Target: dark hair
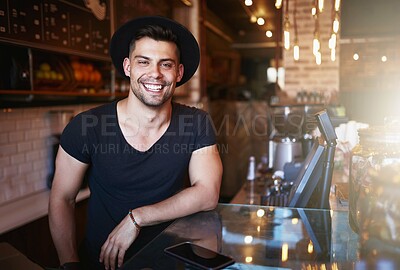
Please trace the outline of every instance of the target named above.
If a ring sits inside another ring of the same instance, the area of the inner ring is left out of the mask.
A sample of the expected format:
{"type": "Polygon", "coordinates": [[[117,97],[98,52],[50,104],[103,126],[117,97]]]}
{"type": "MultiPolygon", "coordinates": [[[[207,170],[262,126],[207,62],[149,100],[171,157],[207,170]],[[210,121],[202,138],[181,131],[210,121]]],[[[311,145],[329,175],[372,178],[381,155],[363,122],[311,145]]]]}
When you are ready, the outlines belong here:
{"type": "Polygon", "coordinates": [[[161,41],[172,42],[176,44],[178,52],[177,53],[180,61],[180,49],[178,41],[178,37],[173,33],[171,29],[168,29],[158,25],[147,25],[138,30],[135,35],[130,44],[129,49],[129,55],[135,48],[136,41],[142,39],[140,38],[148,37],[157,41],[161,41]]]}

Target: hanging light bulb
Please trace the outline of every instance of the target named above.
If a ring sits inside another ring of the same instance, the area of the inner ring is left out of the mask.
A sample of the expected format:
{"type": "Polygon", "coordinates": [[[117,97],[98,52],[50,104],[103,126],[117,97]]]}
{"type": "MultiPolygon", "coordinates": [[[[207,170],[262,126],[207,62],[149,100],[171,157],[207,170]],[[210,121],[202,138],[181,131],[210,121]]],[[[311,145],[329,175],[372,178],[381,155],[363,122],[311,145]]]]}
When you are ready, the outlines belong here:
{"type": "Polygon", "coordinates": [[[340,0],[335,0],[334,5],[335,10],[337,13],[340,9],[340,0]]]}
{"type": "Polygon", "coordinates": [[[284,48],[287,50],[291,49],[290,48],[290,25],[288,17],[285,18],[284,27],[284,48]]]}
{"type": "Polygon", "coordinates": [[[331,60],[333,63],[336,59],[336,49],[334,48],[332,49],[331,50],[331,60]]]}
{"type": "Polygon", "coordinates": [[[282,0],[276,0],[275,2],[275,6],[278,10],[279,9],[282,7],[282,0]]]}
{"type": "Polygon", "coordinates": [[[297,61],[298,61],[300,57],[300,50],[298,41],[298,37],[297,20],[297,1],[295,0],[293,15],[294,27],[294,37],[295,35],[294,42],[293,52],[294,60],[297,61]]]}
{"type": "Polygon", "coordinates": [[[324,0],[318,0],[318,9],[320,13],[322,13],[324,8],[324,0]]]}
{"type": "Polygon", "coordinates": [[[268,30],[266,32],[266,36],[269,38],[271,38],[273,35],[272,31],[268,30]]]}
{"type": "Polygon", "coordinates": [[[252,0],[245,0],[244,2],[246,6],[251,6],[253,4],[252,0]]]}
{"type": "Polygon", "coordinates": [[[299,60],[300,56],[300,49],[297,41],[296,40],[293,48],[294,60],[297,61],[299,60]]]}
{"type": "Polygon", "coordinates": [[[260,26],[265,24],[265,20],[261,17],[260,16],[257,20],[257,24],[260,25],[260,26]]]}
{"type": "Polygon", "coordinates": [[[332,33],[330,38],[329,41],[329,48],[332,49],[336,48],[337,37],[335,33],[332,33]]]}
{"type": "Polygon", "coordinates": [[[320,42],[318,37],[318,33],[315,33],[313,41],[313,54],[316,56],[320,49],[320,42]]]}
{"type": "Polygon", "coordinates": [[[322,57],[321,52],[318,51],[316,55],[316,63],[317,65],[321,65],[322,61],[322,57]]]}
{"type": "Polygon", "coordinates": [[[339,19],[339,17],[337,13],[336,12],[335,17],[333,22],[333,26],[332,28],[334,33],[338,33],[340,24],[339,19]]]}
{"type": "Polygon", "coordinates": [[[286,50],[289,50],[290,48],[290,32],[285,30],[284,33],[284,46],[286,50]]]}
{"type": "Polygon", "coordinates": [[[311,13],[313,17],[316,16],[317,10],[315,6],[313,6],[311,10],[311,13]]]}

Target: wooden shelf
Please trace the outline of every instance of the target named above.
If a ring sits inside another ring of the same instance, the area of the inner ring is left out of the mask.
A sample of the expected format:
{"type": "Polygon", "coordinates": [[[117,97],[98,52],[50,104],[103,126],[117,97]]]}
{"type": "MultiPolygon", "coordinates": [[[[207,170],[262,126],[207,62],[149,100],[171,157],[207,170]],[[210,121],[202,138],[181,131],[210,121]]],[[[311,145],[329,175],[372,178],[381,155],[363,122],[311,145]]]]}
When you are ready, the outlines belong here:
{"type": "Polygon", "coordinates": [[[64,91],[44,90],[0,90],[0,94],[13,95],[37,95],[58,96],[67,96],[88,97],[123,97],[128,95],[128,93],[114,93],[104,92],[90,93],[86,92],[70,91],[64,91]]]}

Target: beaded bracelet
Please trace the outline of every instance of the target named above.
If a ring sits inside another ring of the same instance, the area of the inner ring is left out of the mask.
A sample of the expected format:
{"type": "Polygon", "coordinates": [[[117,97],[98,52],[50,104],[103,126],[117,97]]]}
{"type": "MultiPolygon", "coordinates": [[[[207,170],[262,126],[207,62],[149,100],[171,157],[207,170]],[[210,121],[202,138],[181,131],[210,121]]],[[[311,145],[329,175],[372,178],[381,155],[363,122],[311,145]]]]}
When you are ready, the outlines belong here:
{"type": "Polygon", "coordinates": [[[136,221],[133,215],[132,210],[131,208],[129,211],[129,215],[134,225],[139,232],[141,229],[141,228],[136,221]]]}

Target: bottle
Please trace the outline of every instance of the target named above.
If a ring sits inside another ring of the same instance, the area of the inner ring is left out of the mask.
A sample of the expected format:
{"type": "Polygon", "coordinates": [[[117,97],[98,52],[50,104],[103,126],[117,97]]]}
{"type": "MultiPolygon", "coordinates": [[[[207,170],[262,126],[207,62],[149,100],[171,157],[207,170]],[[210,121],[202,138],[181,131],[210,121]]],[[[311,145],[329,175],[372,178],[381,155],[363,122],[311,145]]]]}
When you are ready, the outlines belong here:
{"type": "Polygon", "coordinates": [[[255,158],[254,156],[250,156],[249,160],[247,176],[247,181],[246,185],[247,189],[247,203],[250,204],[254,204],[255,200],[255,187],[256,169],[255,158]]]}

